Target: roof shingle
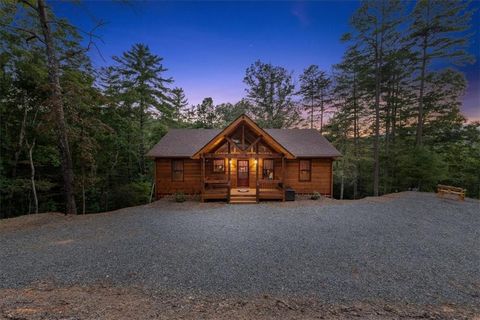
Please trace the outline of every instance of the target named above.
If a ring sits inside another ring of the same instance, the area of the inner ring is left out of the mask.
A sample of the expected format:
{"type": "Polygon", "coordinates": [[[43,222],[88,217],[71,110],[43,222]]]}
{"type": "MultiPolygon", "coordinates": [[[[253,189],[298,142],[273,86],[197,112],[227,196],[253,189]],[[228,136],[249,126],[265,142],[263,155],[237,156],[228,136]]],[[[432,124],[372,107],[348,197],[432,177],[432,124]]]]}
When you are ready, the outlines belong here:
{"type": "MultiPolygon", "coordinates": [[[[316,129],[264,129],[267,133],[285,148],[297,157],[337,157],[341,156],[340,152],[324,137],[316,129]]],[[[166,135],[146,154],[150,157],[190,157],[222,131],[219,129],[170,129],[166,135]]]]}

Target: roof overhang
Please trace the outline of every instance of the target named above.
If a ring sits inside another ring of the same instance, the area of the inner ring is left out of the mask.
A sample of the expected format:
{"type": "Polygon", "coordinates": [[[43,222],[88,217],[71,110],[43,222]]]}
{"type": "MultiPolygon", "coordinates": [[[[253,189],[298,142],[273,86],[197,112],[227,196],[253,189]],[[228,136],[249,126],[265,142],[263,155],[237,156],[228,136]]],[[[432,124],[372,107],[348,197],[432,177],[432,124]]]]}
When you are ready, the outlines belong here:
{"type": "Polygon", "coordinates": [[[192,155],[192,159],[196,159],[200,158],[202,153],[208,153],[208,151],[213,149],[221,143],[224,139],[227,136],[234,132],[237,127],[243,122],[247,124],[250,128],[253,131],[272,147],[281,153],[284,154],[287,159],[296,159],[295,155],[289,151],[269,134],[264,130],[257,125],[251,118],[244,114],[243,114],[233,121],[223,130],[212,139],[205,145],[192,155]]]}

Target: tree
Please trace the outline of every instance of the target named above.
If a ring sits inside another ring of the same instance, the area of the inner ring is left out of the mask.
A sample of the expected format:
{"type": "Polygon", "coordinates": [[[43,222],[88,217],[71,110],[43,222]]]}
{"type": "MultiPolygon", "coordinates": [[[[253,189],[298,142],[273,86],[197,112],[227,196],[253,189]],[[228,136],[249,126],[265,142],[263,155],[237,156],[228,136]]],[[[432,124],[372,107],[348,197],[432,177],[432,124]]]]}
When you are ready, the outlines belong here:
{"type": "Polygon", "coordinates": [[[286,69],[259,61],[257,61],[246,70],[244,82],[247,86],[246,90],[247,94],[247,100],[252,106],[250,111],[260,126],[272,128],[287,128],[297,124],[300,120],[300,114],[298,109],[292,100],[295,90],[292,80],[292,75],[286,69]]]}
{"type": "Polygon", "coordinates": [[[184,117],[184,112],[185,112],[188,105],[188,100],[186,97],[183,89],[178,87],[175,87],[175,88],[171,90],[171,99],[170,97],[172,108],[172,120],[175,122],[180,122],[185,120],[184,117]]]}
{"type": "Polygon", "coordinates": [[[64,105],[62,97],[62,90],[60,82],[60,74],[59,47],[63,44],[58,32],[61,28],[69,30],[69,25],[62,21],[57,20],[48,7],[44,0],[37,0],[36,3],[28,1],[20,1],[24,9],[30,11],[34,27],[29,29],[19,28],[14,25],[12,26],[25,35],[25,39],[35,40],[43,44],[45,52],[45,56],[48,75],[49,93],[49,103],[55,124],[55,131],[58,143],[57,144],[60,154],[64,188],[66,199],[66,213],[77,214],[75,199],[74,186],[74,176],[65,116],[64,105]]]}
{"type": "MultiPolygon", "coordinates": [[[[334,72],[335,86],[333,93],[334,106],[339,114],[344,116],[334,116],[331,121],[332,123],[331,130],[341,130],[353,137],[353,144],[349,159],[354,163],[346,165],[352,169],[353,173],[353,198],[356,199],[358,194],[358,171],[360,128],[360,121],[365,110],[362,100],[361,84],[362,68],[362,58],[354,46],[347,50],[341,62],[334,66],[334,72]]],[[[338,131],[335,135],[342,136],[338,131]]]]}
{"type": "Polygon", "coordinates": [[[146,148],[145,145],[145,127],[148,115],[153,112],[158,112],[162,118],[171,118],[173,112],[170,106],[170,99],[168,95],[169,91],[166,85],[174,81],[170,78],[164,78],[163,75],[167,70],[162,64],[163,58],[152,53],[147,45],[141,44],[136,44],[128,51],[123,53],[122,56],[114,56],[113,59],[117,64],[113,69],[117,76],[121,103],[125,106],[136,110],[136,114],[138,121],[138,132],[139,137],[138,152],[139,165],[141,173],[146,174],[145,159],[146,148]]]}
{"type": "Polygon", "coordinates": [[[196,106],[193,111],[195,119],[194,124],[195,128],[215,128],[217,121],[217,116],[215,112],[215,107],[213,103],[213,98],[208,97],[203,99],[202,103],[196,106]]]}
{"type": "Polygon", "coordinates": [[[432,67],[437,60],[446,60],[450,63],[459,64],[469,63],[473,62],[473,57],[464,50],[468,47],[469,40],[469,36],[461,33],[471,28],[470,24],[472,12],[468,10],[468,2],[445,0],[438,1],[430,0],[418,0],[411,15],[413,20],[409,30],[409,36],[415,55],[415,60],[419,73],[416,79],[419,84],[418,105],[418,112],[416,134],[416,145],[421,146],[423,142],[424,111],[426,82],[432,67]]]}
{"type": "Polygon", "coordinates": [[[306,68],[300,76],[300,89],[299,93],[302,97],[305,109],[309,113],[310,119],[310,128],[314,129],[314,120],[316,120],[316,112],[318,108],[320,112],[320,132],[322,132],[324,123],[325,104],[330,102],[328,96],[329,96],[328,91],[331,84],[331,81],[325,72],[319,69],[318,65],[311,65],[306,68]]]}
{"type": "Polygon", "coordinates": [[[399,33],[397,27],[401,23],[402,9],[401,3],[396,0],[388,1],[364,1],[352,18],[352,25],[355,29],[354,39],[356,40],[355,45],[366,59],[365,63],[373,67],[371,81],[373,99],[374,119],[373,129],[374,133],[373,144],[373,157],[374,161],[373,176],[373,193],[375,197],[379,195],[380,150],[380,114],[382,99],[383,88],[382,87],[384,63],[388,48],[399,40],[399,33]]]}
{"type": "Polygon", "coordinates": [[[243,114],[247,114],[251,107],[249,103],[243,99],[238,102],[234,104],[228,103],[224,103],[217,106],[215,111],[217,115],[218,125],[221,128],[223,128],[229,124],[237,118],[243,114]]]}

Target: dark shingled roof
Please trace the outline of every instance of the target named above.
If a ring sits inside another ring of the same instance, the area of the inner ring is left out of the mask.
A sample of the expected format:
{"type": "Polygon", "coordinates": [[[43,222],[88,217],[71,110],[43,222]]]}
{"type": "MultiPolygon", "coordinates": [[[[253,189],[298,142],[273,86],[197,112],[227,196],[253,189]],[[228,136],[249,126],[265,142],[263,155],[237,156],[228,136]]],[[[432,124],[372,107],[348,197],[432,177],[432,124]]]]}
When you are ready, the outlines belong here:
{"type": "Polygon", "coordinates": [[[297,157],[337,157],[342,155],[330,142],[315,129],[265,129],[265,131],[273,137],[276,141],[282,145],[289,151],[297,157]]]}
{"type": "Polygon", "coordinates": [[[197,151],[211,140],[223,130],[218,129],[170,129],[167,133],[146,155],[150,157],[190,157],[197,151]]]}
{"type": "MultiPolygon", "coordinates": [[[[264,130],[285,148],[297,157],[336,157],[341,156],[340,152],[325,138],[316,130],[312,129],[266,129],[264,130]]],[[[166,135],[147,153],[147,157],[190,157],[222,131],[219,129],[170,129],[166,135]]]]}

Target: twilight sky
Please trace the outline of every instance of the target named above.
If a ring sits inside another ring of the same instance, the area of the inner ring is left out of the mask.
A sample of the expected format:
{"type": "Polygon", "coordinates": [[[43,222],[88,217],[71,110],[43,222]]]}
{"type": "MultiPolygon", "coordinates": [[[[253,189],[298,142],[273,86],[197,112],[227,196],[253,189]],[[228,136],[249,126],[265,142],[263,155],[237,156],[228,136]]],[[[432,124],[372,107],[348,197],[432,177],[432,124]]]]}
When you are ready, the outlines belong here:
{"type": "MultiPolygon", "coordinates": [[[[164,65],[168,70],[167,75],[173,77],[176,85],[183,88],[191,104],[196,104],[206,97],[212,97],[215,103],[236,102],[245,95],[243,80],[245,69],[257,59],[284,67],[294,72],[295,79],[309,64],[317,64],[329,73],[332,65],[339,62],[346,46],[339,41],[341,35],[349,30],[349,18],[360,4],[355,1],[283,2],[183,2],[163,2],[133,1],[126,3],[107,1],[85,1],[80,4],[52,2],[57,15],[68,18],[73,24],[84,30],[90,30],[98,19],[105,21],[106,25],[97,32],[104,41],[98,45],[103,58],[94,50],[90,54],[96,67],[111,64],[111,55],[118,55],[127,50],[135,43],[146,43],[152,52],[164,58],[164,65]]],[[[463,113],[471,120],[480,120],[480,42],[480,1],[473,1],[471,8],[477,8],[473,21],[475,34],[469,51],[477,58],[477,63],[462,68],[470,83],[464,99],[463,113]]]]}

